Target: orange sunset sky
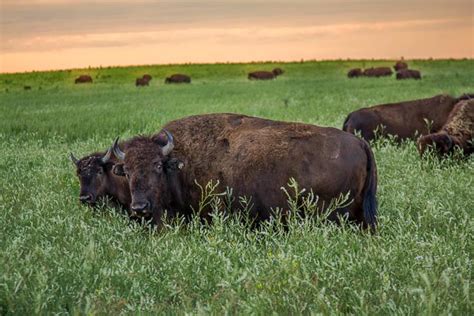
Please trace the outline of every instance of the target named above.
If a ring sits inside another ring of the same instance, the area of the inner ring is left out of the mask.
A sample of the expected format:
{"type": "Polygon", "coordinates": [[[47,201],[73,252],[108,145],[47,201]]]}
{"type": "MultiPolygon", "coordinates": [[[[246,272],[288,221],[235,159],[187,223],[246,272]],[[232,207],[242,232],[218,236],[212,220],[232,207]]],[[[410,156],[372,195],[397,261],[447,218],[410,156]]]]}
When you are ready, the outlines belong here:
{"type": "Polygon", "coordinates": [[[274,60],[287,61],[305,59],[374,58],[395,59],[403,56],[407,58],[474,58],[474,17],[473,0],[358,0],[294,0],[290,1],[274,0],[135,0],[104,0],[100,1],[84,0],[0,0],[0,37],[1,41],[0,60],[0,72],[15,72],[100,66],[174,63],[233,62],[274,60]]]}

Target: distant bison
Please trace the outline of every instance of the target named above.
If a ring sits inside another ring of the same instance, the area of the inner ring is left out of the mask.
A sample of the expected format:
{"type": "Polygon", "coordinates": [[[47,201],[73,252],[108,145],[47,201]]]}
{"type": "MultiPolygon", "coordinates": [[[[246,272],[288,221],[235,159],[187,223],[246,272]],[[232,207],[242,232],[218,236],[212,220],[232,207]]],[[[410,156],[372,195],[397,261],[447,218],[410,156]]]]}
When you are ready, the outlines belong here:
{"type": "Polygon", "coordinates": [[[248,74],[248,79],[251,80],[271,80],[275,78],[276,78],[276,76],[273,72],[265,71],[256,71],[248,74]]]}
{"type": "Polygon", "coordinates": [[[137,88],[139,86],[149,86],[149,80],[145,78],[137,78],[136,80],[136,84],[137,88]]]}
{"type": "Polygon", "coordinates": [[[91,76],[87,75],[83,75],[79,76],[79,77],[75,79],[75,84],[88,83],[92,83],[93,81],[91,76]]]}
{"type": "Polygon", "coordinates": [[[148,74],[146,74],[142,76],[142,78],[147,80],[150,81],[152,80],[152,76],[148,74]]]}
{"type": "MultiPolygon", "coordinates": [[[[375,230],[377,219],[377,171],[374,156],[367,142],[336,129],[298,123],[281,122],[234,114],[210,114],[188,117],[168,123],[162,133],[149,137],[139,136],[129,140],[125,146],[114,145],[114,155],[124,162],[114,166],[114,174],[127,177],[132,197],[131,210],[142,216],[152,215],[155,224],[161,227],[163,216],[192,215],[192,210],[198,210],[202,192],[196,183],[203,185],[212,180],[219,180],[219,191],[231,187],[235,196],[245,196],[251,199],[248,216],[257,222],[268,219],[276,215],[274,211],[279,208],[284,219],[288,214],[288,198],[280,188],[286,186],[290,178],[295,178],[301,187],[319,196],[318,206],[324,211],[330,201],[347,192],[352,202],[335,211],[329,216],[329,220],[339,221],[339,216],[354,221],[364,227],[375,230]],[[175,162],[177,172],[170,175],[166,170],[166,164],[171,160],[175,162]]],[[[211,208],[201,210],[200,217],[209,219],[211,208]]],[[[237,202],[229,200],[228,208],[238,211],[237,202]]]]}
{"type": "Polygon", "coordinates": [[[396,72],[397,70],[397,72],[403,69],[408,69],[408,67],[407,63],[406,63],[402,61],[398,61],[393,67],[396,72]]]}
{"type": "Polygon", "coordinates": [[[392,70],[388,67],[379,67],[373,68],[374,67],[366,69],[363,71],[363,75],[367,77],[377,77],[390,76],[393,74],[392,70]]]}
{"type": "Polygon", "coordinates": [[[361,68],[356,68],[349,70],[349,72],[347,74],[348,78],[355,78],[359,77],[363,75],[363,72],[361,68]]]}
{"type": "Polygon", "coordinates": [[[418,141],[418,150],[422,156],[428,147],[434,147],[438,155],[443,156],[452,152],[453,152],[456,146],[460,148],[466,156],[474,153],[474,99],[461,101],[455,105],[442,129],[438,132],[421,137],[418,141]]]}
{"type": "Polygon", "coordinates": [[[364,139],[369,141],[375,138],[377,129],[380,136],[392,135],[397,136],[399,140],[408,139],[416,139],[417,135],[421,134],[426,135],[438,131],[445,123],[451,111],[459,99],[447,95],[438,95],[431,98],[388,104],[379,105],[360,109],[349,114],[343,125],[343,130],[352,133],[359,131],[364,139]]]}
{"type": "Polygon", "coordinates": [[[403,69],[396,72],[396,78],[397,80],[410,79],[414,79],[418,80],[421,79],[421,75],[420,71],[416,70],[408,69],[403,69]]]}
{"type": "Polygon", "coordinates": [[[169,77],[166,78],[165,81],[166,84],[177,83],[191,83],[191,79],[189,76],[182,74],[174,74],[169,77]]]}
{"type": "Polygon", "coordinates": [[[275,68],[272,70],[272,74],[273,73],[275,77],[283,74],[285,72],[280,68],[275,68]]]}

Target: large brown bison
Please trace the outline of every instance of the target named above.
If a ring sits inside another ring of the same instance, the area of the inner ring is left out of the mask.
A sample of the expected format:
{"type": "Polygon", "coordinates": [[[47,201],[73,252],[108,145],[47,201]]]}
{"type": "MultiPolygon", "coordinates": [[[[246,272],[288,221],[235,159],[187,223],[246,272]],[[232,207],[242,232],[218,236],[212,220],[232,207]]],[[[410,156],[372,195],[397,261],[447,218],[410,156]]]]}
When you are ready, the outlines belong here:
{"type": "Polygon", "coordinates": [[[449,114],[458,100],[448,95],[438,95],[431,98],[388,104],[379,105],[360,109],[353,112],[348,115],[343,125],[343,130],[352,133],[359,131],[364,139],[368,141],[374,139],[377,130],[379,136],[391,135],[396,136],[399,140],[408,139],[416,140],[417,136],[421,134],[426,135],[439,130],[443,126],[447,119],[449,114]]]}
{"type": "Polygon", "coordinates": [[[75,79],[75,84],[88,83],[92,83],[93,81],[91,76],[87,75],[80,75],[79,77],[75,79]]]}
{"type": "Polygon", "coordinates": [[[276,76],[273,72],[265,71],[256,71],[248,74],[248,79],[251,80],[271,80],[276,78],[276,76]]]}
{"type": "Polygon", "coordinates": [[[71,152],[70,157],[76,168],[76,173],[80,182],[80,194],[79,199],[82,203],[94,206],[97,201],[105,197],[109,197],[116,203],[128,210],[131,200],[128,183],[125,178],[117,176],[112,172],[112,168],[116,162],[115,156],[111,154],[111,148],[105,153],[93,153],[78,160],[71,152]]]}
{"type": "Polygon", "coordinates": [[[399,80],[410,79],[414,79],[418,80],[421,79],[421,75],[420,71],[416,70],[408,69],[403,69],[396,72],[396,79],[399,80]]]}
{"type": "Polygon", "coordinates": [[[347,74],[348,78],[355,78],[359,77],[363,75],[363,72],[361,68],[356,68],[349,70],[349,72],[347,74]]]}
{"type": "Polygon", "coordinates": [[[191,83],[191,79],[189,76],[182,74],[174,74],[169,77],[166,78],[165,81],[166,84],[176,83],[180,84],[181,83],[191,83]]]}
{"type": "MultiPolygon", "coordinates": [[[[351,204],[335,211],[329,216],[330,220],[338,221],[339,215],[374,230],[376,225],[377,205],[376,201],[377,175],[375,160],[371,150],[366,142],[352,135],[333,128],[324,128],[306,124],[281,122],[234,114],[210,114],[189,117],[171,122],[165,126],[164,132],[150,137],[139,136],[128,141],[122,149],[115,143],[113,147],[115,155],[124,162],[114,166],[114,173],[128,178],[132,198],[131,209],[138,214],[147,215],[152,214],[154,223],[159,226],[164,212],[170,217],[178,214],[189,215],[192,208],[197,211],[202,192],[196,184],[205,185],[212,180],[219,181],[218,191],[228,187],[233,189],[234,196],[244,196],[251,199],[252,206],[249,216],[258,222],[272,217],[274,208],[280,208],[285,216],[288,209],[287,198],[281,188],[287,185],[290,178],[294,178],[306,192],[312,191],[320,197],[318,205],[322,208],[342,193],[350,193],[351,204]],[[171,159],[180,171],[170,176],[165,167],[171,159]]],[[[204,218],[208,218],[208,211],[199,214],[204,218]]],[[[239,209],[231,205],[229,209],[239,209]]]]}
{"type": "Polygon", "coordinates": [[[373,68],[368,68],[363,71],[363,75],[367,77],[377,77],[390,76],[393,74],[392,70],[388,67],[377,67],[375,68],[371,67],[373,68]]]}
{"type": "Polygon", "coordinates": [[[442,156],[453,152],[457,145],[465,155],[471,155],[474,151],[474,99],[461,101],[455,105],[442,129],[436,133],[431,134],[421,137],[418,141],[418,150],[422,156],[428,147],[434,147],[439,155],[442,156]]]}
{"type": "Polygon", "coordinates": [[[402,61],[398,61],[393,67],[396,72],[397,72],[403,69],[408,69],[408,67],[407,63],[406,63],[402,61]]]}

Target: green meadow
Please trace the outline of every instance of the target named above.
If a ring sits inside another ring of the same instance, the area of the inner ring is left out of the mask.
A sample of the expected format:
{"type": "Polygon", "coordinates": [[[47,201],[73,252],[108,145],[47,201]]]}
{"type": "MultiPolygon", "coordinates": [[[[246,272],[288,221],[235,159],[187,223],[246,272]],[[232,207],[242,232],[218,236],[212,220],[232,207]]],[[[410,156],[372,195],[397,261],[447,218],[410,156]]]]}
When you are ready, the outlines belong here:
{"type": "Polygon", "coordinates": [[[422,70],[423,80],[396,81],[394,77],[347,79],[346,73],[351,67],[392,66],[394,61],[356,61],[147,66],[114,68],[98,68],[16,74],[0,74],[0,315],[61,314],[156,314],[276,314],[435,315],[473,315],[474,195],[474,156],[464,160],[452,158],[441,161],[431,156],[420,159],[414,143],[410,141],[397,145],[389,139],[372,142],[378,168],[379,229],[376,235],[362,233],[350,225],[338,227],[308,220],[293,220],[287,233],[276,224],[256,230],[250,229],[236,219],[216,217],[212,226],[205,226],[197,220],[186,226],[173,222],[160,234],[131,222],[120,212],[106,205],[95,211],[78,203],[79,183],[68,155],[72,151],[78,156],[106,149],[118,135],[123,139],[136,135],[155,133],[168,121],[194,114],[217,112],[233,112],[278,120],[303,122],[340,128],[347,114],[359,108],[379,104],[428,97],[443,93],[457,96],[467,92],[474,93],[474,60],[409,61],[410,68],[422,70]],[[270,69],[282,67],[287,72],[272,82],[247,81],[247,71],[270,69]],[[164,85],[164,77],[174,73],[185,73],[193,76],[191,85],[164,85]],[[146,73],[154,76],[149,87],[135,88],[135,79],[146,73]],[[91,74],[94,84],[75,85],[74,80],[79,74],[91,74]]]}

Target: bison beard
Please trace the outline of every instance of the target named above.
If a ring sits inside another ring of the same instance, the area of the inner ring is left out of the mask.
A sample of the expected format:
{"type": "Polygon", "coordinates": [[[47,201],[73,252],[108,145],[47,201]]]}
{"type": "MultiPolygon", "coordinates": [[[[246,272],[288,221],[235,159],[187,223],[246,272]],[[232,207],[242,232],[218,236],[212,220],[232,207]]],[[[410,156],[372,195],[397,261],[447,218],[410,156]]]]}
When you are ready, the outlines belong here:
{"type": "MultiPolygon", "coordinates": [[[[115,143],[114,154],[123,160],[123,164],[117,164],[114,173],[127,176],[132,196],[132,210],[145,215],[152,212],[154,224],[160,225],[164,210],[170,215],[179,214],[187,216],[191,215],[191,207],[197,210],[201,192],[194,182],[205,184],[213,180],[219,180],[220,185],[218,189],[224,191],[225,187],[232,188],[235,196],[251,197],[254,206],[248,214],[258,222],[269,218],[273,215],[271,208],[288,209],[287,198],[280,189],[287,184],[290,178],[295,178],[301,187],[311,190],[320,197],[320,208],[341,194],[349,192],[353,202],[345,208],[336,210],[334,214],[347,215],[349,219],[363,226],[375,230],[377,205],[375,199],[377,184],[375,160],[367,143],[350,134],[331,128],[324,128],[304,124],[280,122],[233,114],[210,114],[190,117],[171,122],[165,126],[165,132],[149,137],[140,136],[130,140],[122,150],[115,143]],[[171,160],[179,161],[180,171],[170,175],[163,167],[171,160]]],[[[209,210],[204,210],[199,216],[209,220],[209,210]]],[[[230,205],[228,209],[237,209],[236,205],[230,205]]]]}

